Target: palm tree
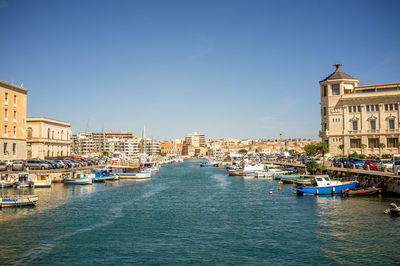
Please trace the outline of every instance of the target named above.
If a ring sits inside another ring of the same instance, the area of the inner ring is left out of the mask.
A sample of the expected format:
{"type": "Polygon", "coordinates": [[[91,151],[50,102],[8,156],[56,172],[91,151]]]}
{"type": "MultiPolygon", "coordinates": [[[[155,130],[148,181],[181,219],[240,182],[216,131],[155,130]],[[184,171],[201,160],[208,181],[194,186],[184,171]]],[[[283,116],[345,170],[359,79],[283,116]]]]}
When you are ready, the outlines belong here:
{"type": "Polygon", "coordinates": [[[342,154],[344,157],[344,144],[340,144],[338,147],[341,151],[342,149],[342,154]]]}
{"type": "Polygon", "coordinates": [[[361,151],[362,155],[363,154],[363,150],[368,147],[367,146],[366,144],[362,144],[360,145],[361,151]]]}
{"type": "Polygon", "coordinates": [[[387,146],[383,143],[379,143],[378,148],[379,146],[380,153],[380,157],[382,154],[382,149],[383,149],[387,146]]]}

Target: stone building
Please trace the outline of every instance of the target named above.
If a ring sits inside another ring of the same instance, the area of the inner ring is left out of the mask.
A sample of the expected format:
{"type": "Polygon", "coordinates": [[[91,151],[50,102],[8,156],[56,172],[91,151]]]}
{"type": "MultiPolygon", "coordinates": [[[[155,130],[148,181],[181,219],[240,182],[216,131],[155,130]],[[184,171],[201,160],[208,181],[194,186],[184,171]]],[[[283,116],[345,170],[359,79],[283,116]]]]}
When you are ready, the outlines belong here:
{"type": "Polygon", "coordinates": [[[41,117],[34,117],[32,118],[27,118],[26,132],[27,140],[27,159],[36,158],[40,159],[61,157],[70,156],[71,154],[71,143],[72,143],[70,123],[53,119],[41,117]]]}
{"type": "Polygon", "coordinates": [[[346,155],[354,152],[372,155],[390,154],[399,153],[399,122],[400,112],[399,108],[400,100],[400,83],[393,83],[366,85],[359,85],[359,80],[345,73],[339,69],[340,65],[336,64],[336,69],[333,73],[323,80],[319,82],[320,86],[321,100],[321,130],[319,134],[323,141],[328,142],[331,155],[346,155]]]}
{"type": "Polygon", "coordinates": [[[183,146],[182,151],[182,155],[193,156],[203,156],[207,154],[207,147],[204,134],[200,134],[196,132],[192,133],[194,134],[190,134],[186,135],[183,146]]]}
{"type": "Polygon", "coordinates": [[[0,160],[5,160],[26,159],[26,121],[27,99],[27,94],[28,90],[22,87],[4,81],[0,81],[0,110],[3,115],[0,119],[0,129],[2,133],[0,135],[0,160]]]}

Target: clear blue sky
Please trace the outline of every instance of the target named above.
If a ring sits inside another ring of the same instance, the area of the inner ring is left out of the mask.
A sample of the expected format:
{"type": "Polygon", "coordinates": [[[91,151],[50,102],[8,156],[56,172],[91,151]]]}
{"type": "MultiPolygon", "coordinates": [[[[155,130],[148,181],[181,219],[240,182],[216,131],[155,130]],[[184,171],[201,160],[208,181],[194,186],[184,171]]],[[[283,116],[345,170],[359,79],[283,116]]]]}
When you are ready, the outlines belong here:
{"type": "Polygon", "coordinates": [[[316,138],[320,127],[319,81],[334,71],[333,63],[342,63],[345,72],[359,79],[362,84],[400,82],[400,1],[319,1],[237,1],[201,0],[172,1],[168,0],[154,1],[80,1],[0,0],[0,79],[22,83],[29,91],[27,116],[43,116],[72,122],[73,132],[84,131],[90,116],[90,130],[129,130],[139,135],[145,123],[149,134],[162,139],[181,137],[195,130],[205,134],[207,138],[231,137],[240,138],[276,138],[281,132],[284,137],[307,137],[316,138]]]}

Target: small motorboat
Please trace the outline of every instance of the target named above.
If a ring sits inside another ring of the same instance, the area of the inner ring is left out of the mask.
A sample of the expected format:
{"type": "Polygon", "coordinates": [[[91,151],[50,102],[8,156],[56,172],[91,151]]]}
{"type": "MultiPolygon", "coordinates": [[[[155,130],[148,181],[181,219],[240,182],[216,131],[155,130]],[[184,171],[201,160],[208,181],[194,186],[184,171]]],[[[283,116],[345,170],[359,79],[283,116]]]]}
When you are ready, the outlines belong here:
{"type": "Polygon", "coordinates": [[[3,188],[12,187],[14,183],[14,180],[7,174],[2,174],[0,180],[0,188],[3,188]]]}
{"type": "Polygon", "coordinates": [[[204,162],[206,163],[202,163],[201,162],[200,167],[218,167],[219,165],[218,163],[214,162],[204,162]]]}
{"type": "Polygon", "coordinates": [[[39,174],[37,174],[36,181],[34,181],[34,184],[35,188],[42,187],[51,187],[51,182],[52,182],[51,178],[49,174],[45,174],[41,173],[39,174]]]}
{"type": "Polygon", "coordinates": [[[29,179],[29,174],[24,172],[25,173],[19,173],[18,176],[17,180],[14,183],[14,184],[17,188],[34,187],[34,183],[32,179],[30,177],[29,179]]]}
{"type": "MultiPolygon", "coordinates": [[[[93,181],[95,182],[102,179],[105,181],[117,181],[120,179],[118,175],[112,174],[107,170],[105,169],[98,169],[92,168],[91,170],[95,175],[95,177],[93,181]]],[[[104,181],[99,181],[97,182],[102,182],[104,181]]]]}
{"type": "Polygon", "coordinates": [[[342,191],[342,195],[345,197],[354,196],[367,196],[376,194],[381,192],[381,189],[373,187],[368,187],[364,188],[346,189],[342,191]]]}
{"type": "Polygon", "coordinates": [[[36,205],[38,201],[38,196],[36,195],[0,195],[0,208],[7,207],[11,207],[30,206],[36,206],[36,205]]]}
{"type": "Polygon", "coordinates": [[[328,175],[318,175],[311,178],[311,186],[298,186],[296,189],[298,195],[325,195],[342,193],[343,190],[350,189],[354,189],[356,185],[357,181],[351,181],[343,182],[336,180],[331,180],[328,175]]]}
{"type": "Polygon", "coordinates": [[[400,207],[399,207],[394,203],[390,203],[390,208],[385,210],[384,212],[385,214],[389,214],[393,216],[400,216],[400,207]]]}
{"type": "Polygon", "coordinates": [[[67,184],[86,185],[92,185],[92,181],[94,178],[94,174],[89,174],[85,173],[82,171],[73,171],[72,174],[72,176],[64,177],[64,183],[67,184]]]}

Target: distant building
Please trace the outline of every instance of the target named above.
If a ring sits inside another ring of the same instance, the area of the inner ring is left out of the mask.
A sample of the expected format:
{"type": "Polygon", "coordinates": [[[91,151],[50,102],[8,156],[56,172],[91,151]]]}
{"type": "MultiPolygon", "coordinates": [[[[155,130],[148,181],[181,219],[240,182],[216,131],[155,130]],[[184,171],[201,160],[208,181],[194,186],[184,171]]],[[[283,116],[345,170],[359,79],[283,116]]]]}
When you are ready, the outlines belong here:
{"type": "Polygon", "coordinates": [[[359,85],[359,80],[345,73],[339,69],[339,65],[335,65],[336,69],[333,73],[323,80],[319,82],[320,86],[321,104],[321,130],[318,135],[328,144],[331,155],[344,155],[355,152],[374,155],[399,153],[399,123],[400,111],[399,107],[400,101],[400,83],[393,83],[366,85],[359,85]]]}
{"type": "Polygon", "coordinates": [[[204,134],[200,134],[196,132],[192,133],[194,134],[190,134],[186,135],[182,151],[182,155],[191,156],[203,156],[207,154],[207,149],[206,145],[205,136],[204,134]]]}
{"type": "Polygon", "coordinates": [[[63,157],[71,155],[71,128],[70,123],[53,119],[41,117],[34,117],[30,118],[27,118],[26,128],[27,136],[27,158],[37,158],[41,159],[50,158],[63,157]]]}
{"type": "Polygon", "coordinates": [[[95,132],[91,133],[93,142],[94,144],[94,150],[101,152],[105,151],[107,150],[105,146],[106,144],[106,140],[111,139],[118,139],[122,141],[124,140],[133,139],[137,139],[136,135],[135,135],[131,132],[121,132],[106,131],[102,132],[95,132]]]}
{"type": "Polygon", "coordinates": [[[74,155],[81,155],[98,154],[98,151],[94,150],[94,142],[91,134],[89,133],[81,132],[73,135],[72,151],[74,155]]]}
{"type": "Polygon", "coordinates": [[[27,99],[27,94],[28,90],[22,87],[4,81],[0,81],[0,110],[3,115],[0,120],[0,160],[26,159],[26,121],[27,99]]]}

